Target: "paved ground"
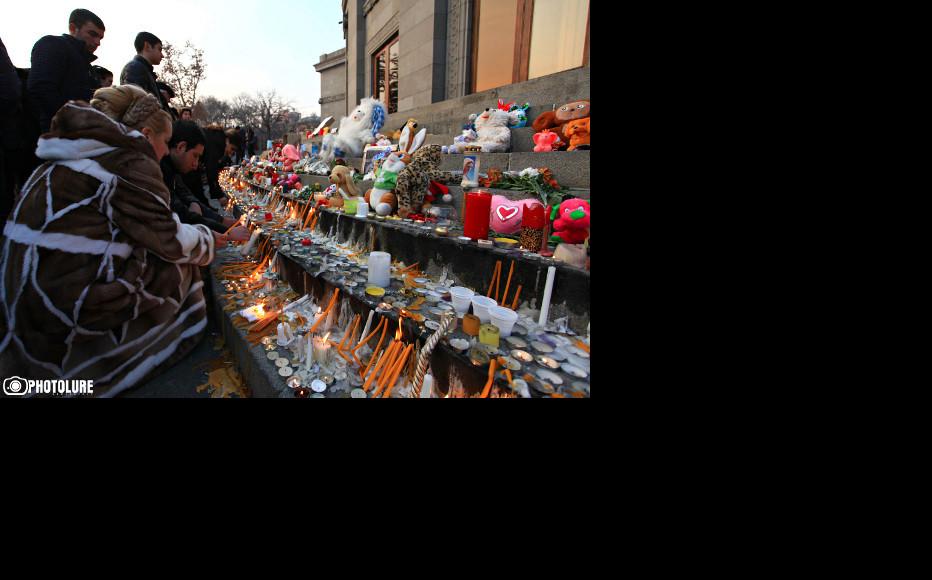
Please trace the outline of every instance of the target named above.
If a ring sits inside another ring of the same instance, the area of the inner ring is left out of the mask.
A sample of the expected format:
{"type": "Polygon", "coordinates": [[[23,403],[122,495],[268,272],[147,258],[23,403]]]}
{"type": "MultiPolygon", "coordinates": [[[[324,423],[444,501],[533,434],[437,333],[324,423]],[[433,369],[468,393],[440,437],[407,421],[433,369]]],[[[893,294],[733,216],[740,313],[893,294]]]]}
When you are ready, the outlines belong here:
{"type": "Polygon", "coordinates": [[[212,347],[219,335],[215,333],[209,333],[189,355],[161,375],[141,386],[121,394],[117,398],[210,398],[208,391],[197,393],[196,388],[207,381],[206,372],[196,367],[217,358],[221,353],[212,347]]]}

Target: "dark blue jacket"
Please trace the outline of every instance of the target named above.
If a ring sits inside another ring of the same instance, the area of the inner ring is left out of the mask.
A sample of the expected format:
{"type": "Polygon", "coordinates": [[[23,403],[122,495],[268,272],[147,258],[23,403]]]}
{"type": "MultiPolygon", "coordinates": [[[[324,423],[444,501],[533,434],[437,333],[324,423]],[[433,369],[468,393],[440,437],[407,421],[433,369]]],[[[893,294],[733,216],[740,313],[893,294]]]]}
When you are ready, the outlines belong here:
{"type": "Polygon", "coordinates": [[[142,56],[137,54],[131,61],[124,66],[120,76],[120,84],[133,84],[139,87],[156,97],[161,105],[163,110],[168,111],[168,105],[165,101],[158,87],[153,66],[142,56]]]}
{"type": "Polygon", "coordinates": [[[34,45],[31,57],[31,70],[29,74],[27,91],[38,113],[41,133],[48,132],[52,118],[63,105],[70,100],[80,100],[89,101],[100,84],[91,68],[91,63],[98,58],[87,50],[84,42],[66,34],[59,36],[45,36],[34,45]]]}

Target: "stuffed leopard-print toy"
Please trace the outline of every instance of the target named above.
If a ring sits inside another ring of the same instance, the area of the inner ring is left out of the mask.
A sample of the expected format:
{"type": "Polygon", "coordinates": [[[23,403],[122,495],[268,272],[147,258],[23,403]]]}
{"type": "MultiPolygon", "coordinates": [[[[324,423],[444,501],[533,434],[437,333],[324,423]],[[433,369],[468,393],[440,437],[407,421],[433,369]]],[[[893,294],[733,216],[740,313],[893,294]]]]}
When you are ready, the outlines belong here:
{"type": "Polygon", "coordinates": [[[399,172],[396,183],[395,192],[398,203],[398,216],[405,218],[412,213],[417,213],[421,211],[431,180],[444,182],[452,179],[452,173],[439,170],[441,158],[441,145],[425,145],[413,153],[409,164],[399,172]]]}

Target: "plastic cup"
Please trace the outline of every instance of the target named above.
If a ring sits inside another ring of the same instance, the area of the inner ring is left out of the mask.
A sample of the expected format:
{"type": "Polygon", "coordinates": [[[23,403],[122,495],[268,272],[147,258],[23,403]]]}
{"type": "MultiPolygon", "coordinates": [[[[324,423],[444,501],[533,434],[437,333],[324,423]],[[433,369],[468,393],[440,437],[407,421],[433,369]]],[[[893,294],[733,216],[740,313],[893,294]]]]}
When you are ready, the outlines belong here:
{"type": "Polygon", "coordinates": [[[473,290],[463,287],[452,287],[450,290],[452,304],[458,316],[461,317],[468,313],[472,297],[476,294],[473,290]]]}
{"type": "Polygon", "coordinates": [[[344,200],[344,204],[343,208],[345,214],[355,214],[357,211],[357,206],[358,200],[354,198],[344,200]]]}
{"type": "Polygon", "coordinates": [[[368,216],[369,208],[368,203],[363,201],[358,201],[357,206],[356,213],[357,217],[364,217],[364,218],[368,216]]]}
{"type": "Polygon", "coordinates": [[[501,338],[509,337],[518,318],[518,314],[513,310],[499,306],[493,306],[488,309],[492,324],[499,328],[501,338]]]}
{"type": "Polygon", "coordinates": [[[475,295],[471,299],[474,314],[478,317],[483,324],[491,322],[491,318],[488,309],[491,307],[497,306],[497,302],[491,298],[479,295],[475,295]]]}

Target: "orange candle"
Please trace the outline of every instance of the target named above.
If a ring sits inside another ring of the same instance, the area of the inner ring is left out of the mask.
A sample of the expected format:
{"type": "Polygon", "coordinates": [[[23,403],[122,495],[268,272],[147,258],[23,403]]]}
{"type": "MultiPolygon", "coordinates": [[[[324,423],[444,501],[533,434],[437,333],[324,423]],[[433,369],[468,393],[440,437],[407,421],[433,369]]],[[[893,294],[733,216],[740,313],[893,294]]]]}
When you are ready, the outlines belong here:
{"type": "Polygon", "coordinates": [[[382,397],[383,398],[389,398],[392,390],[397,381],[399,376],[413,349],[413,343],[405,349],[390,378],[388,383],[388,387],[382,397]]]}
{"type": "Polygon", "coordinates": [[[493,384],[494,384],[495,371],[497,366],[497,359],[492,359],[490,366],[488,381],[485,386],[481,394],[481,398],[488,398],[493,384]]]}
{"type": "MultiPolygon", "coordinates": [[[[396,343],[392,341],[385,350],[377,362],[373,371],[369,376],[364,384],[363,388],[367,393],[371,384],[380,369],[384,364],[390,353],[394,348],[396,343]]],[[[373,358],[370,362],[370,366],[373,359],[374,361],[376,357],[374,353],[373,358]]]]}
{"type": "Polygon", "coordinates": [[[504,293],[499,304],[507,303],[507,296],[509,291],[510,283],[514,269],[514,261],[512,260],[505,288],[504,293]]]}

